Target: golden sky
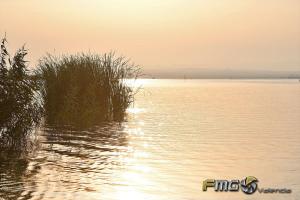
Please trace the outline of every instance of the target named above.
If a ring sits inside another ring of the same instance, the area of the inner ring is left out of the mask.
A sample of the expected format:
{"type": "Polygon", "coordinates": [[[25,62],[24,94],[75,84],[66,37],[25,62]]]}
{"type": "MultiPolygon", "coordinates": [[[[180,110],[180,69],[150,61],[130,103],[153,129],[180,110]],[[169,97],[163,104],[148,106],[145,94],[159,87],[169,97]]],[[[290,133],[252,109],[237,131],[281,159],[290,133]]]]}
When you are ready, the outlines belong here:
{"type": "Polygon", "coordinates": [[[129,57],[146,69],[158,69],[171,70],[175,68],[235,69],[242,70],[247,69],[282,70],[300,70],[300,0],[294,0],[104,0],[0,0],[0,36],[6,32],[11,49],[15,49],[25,43],[30,50],[29,60],[33,63],[47,52],[59,54],[86,51],[101,53],[113,50],[122,55],[129,57]]]}

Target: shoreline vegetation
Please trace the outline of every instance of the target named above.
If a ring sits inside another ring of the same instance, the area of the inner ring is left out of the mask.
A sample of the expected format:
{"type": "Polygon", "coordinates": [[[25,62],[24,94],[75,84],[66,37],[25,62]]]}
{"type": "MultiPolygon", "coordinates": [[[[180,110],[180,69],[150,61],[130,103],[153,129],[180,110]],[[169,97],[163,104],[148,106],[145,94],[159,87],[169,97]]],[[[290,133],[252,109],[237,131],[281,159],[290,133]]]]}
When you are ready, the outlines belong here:
{"type": "Polygon", "coordinates": [[[46,124],[56,127],[87,128],[107,122],[112,121],[120,121],[124,120],[126,114],[126,110],[134,100],[135,91],[126,84],[126,79],[136,79],[140,74],[140,68],[129,60],[124,57],[118,57],[113,53],[109,53],[101,55],[95,54],[84,54],[55,56],[48,54],[40,60],[36,69],[32,71],[28,70],[28,66],[25,57],[28,52],[24,46],[17,51],[12,58],[6,48],[7,39],[3,38],[1,42],[0,58],[0,150],[9,148],[16,149],[21,148],[27,144],[26,139],[34,129],[40,125],[41,121],[46,124]]]}
{"type": "Polygon", "coordinates": [[[122,121],[125,116],[125,112],[128,107],[134,100],[134,91],[125,84],[125,78],[131,78],[136,79],[139,73],[139,68],[123,57],[116,57],[113,52],[101,56],[93,54],[81,54],[57,57],[48,55],[40,60],[36,74],[41,83],[39,85],[45,111],[45,119],[47,124],[62,125],[68,125],[76,127],[89,127],[105,121],[122,121]]]}
{"type": "Polygon", "coordinates": [[[0,57],[0,149],[19,149],[27,145],[26,139],[33,130],[35,126],[39,125],[43,112],[43,109],[41,103],[38,98],[38,92],[39,88],[37,82],[27,68],[27,63],[25,60],[25,56],[27,55],[27,51],[24,46],[17,51],[14,56],[10,56],[7,50],[6,45],[7,42],[5,38],[1,40],[0,57]]]}

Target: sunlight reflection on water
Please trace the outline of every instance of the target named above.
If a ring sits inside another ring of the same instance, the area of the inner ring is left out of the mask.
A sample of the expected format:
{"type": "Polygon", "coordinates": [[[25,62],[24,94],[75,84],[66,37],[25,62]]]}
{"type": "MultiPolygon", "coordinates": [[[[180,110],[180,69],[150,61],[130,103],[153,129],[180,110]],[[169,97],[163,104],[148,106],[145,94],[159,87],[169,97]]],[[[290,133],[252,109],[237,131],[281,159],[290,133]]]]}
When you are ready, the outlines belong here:
{"type": "Polygon", "coordinates": [[[41,149],[30,156],[21,158],[1,152],[0,173],[0,197],[7,199],[82,199],[133,200],[148,199],[159,200],[172,199],[177,200],[188,199],[192,200],[203,199],[250,199],[242,193],[217,193],[210,191],[205,193],[201,191],[202,181],[207,178],[240,179],[250,175],[256,176],[263,187],[288,187],[294,189],[291,195],[269,195],[255,194],[250,198],[261,199],[299,199],[300,186],[299,182],[300,176],[300,121],[300,85],[295,81],[281,80],[257,81],[185,80],[140,80],[144,87],[136,97],[135,106],[128,109],[128,119],[122,123],[110,123],[85,131],[65,130],[58,130],[45,126],[40,132],[40,141],[41,149]]]}

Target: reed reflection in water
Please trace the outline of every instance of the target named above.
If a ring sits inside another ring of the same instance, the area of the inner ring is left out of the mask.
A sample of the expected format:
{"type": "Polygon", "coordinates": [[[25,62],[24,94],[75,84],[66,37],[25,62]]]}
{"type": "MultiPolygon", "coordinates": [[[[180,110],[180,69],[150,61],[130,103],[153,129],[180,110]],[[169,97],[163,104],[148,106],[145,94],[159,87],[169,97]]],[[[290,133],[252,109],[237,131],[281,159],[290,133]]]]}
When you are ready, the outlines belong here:
{"type": "Polygon", "coordinates": [[[81,193],[97,191],[101,191],[101,185],[110,183],[110,179],[114,170],[123,168],[125,159],[132,152],[128,146],[127,135],[124,131],[123,125],[119,123],[110,123],[90,130],[78,131],[67,129],[49,127],[45,127],[40,130],[39,144],[40,148],[39,151],[33,153],[12,155],[12,151],[6,153],[2,152],[0,167],[1,176],[0,189],[0,197],[7,199],[27,199],[36,198],[47,199],[55,198],[60,199],[64,197],[71,198],[77,197],[75,193],[81,193]]]}

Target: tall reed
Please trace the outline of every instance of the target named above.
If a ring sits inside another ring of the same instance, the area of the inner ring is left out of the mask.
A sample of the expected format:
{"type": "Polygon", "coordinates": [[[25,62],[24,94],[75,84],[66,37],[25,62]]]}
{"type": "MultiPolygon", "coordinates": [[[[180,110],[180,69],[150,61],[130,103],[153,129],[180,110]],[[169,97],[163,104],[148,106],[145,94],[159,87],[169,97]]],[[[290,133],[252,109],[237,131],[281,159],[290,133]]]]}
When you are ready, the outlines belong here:
{"type": "Polygon", "coordinates": [[[125,79],[130,78],[136,78],[139,74],[139,67],[135,65],[123,57],[117,57],[112,53],[102,55],[88,54],[66,55],[58,57],[49,54],[40,60],[38,67],[37,74],[40,78],[41,82],[41,92],[45,110],[46,123],[60,125],[83,126],[90,126],[99,124],[104,121],[118,120],[123,120],[125,115],[126,108],[133,102],[134,93],[132,89],[126,85],[125,79]]]}
{"type": "Polygon", "coordinates": [[[5,38],[1,40],[0,51],[0,150],[7,147],[12,148],[20,148],[27,143],[25,139],[31,132],[35,125],[39,123],[42,116],[43,110],[38,97],[38,86],[37,82],[28,69],[27,62],[25,59],[28,50],[23,47],[16,52],[14,56],[10,56],[6,47],[6,40],[5,38]]]}

